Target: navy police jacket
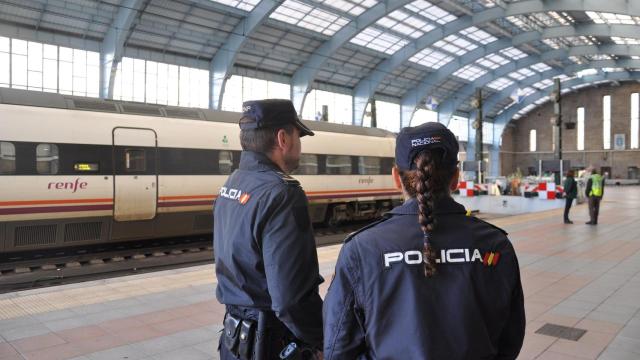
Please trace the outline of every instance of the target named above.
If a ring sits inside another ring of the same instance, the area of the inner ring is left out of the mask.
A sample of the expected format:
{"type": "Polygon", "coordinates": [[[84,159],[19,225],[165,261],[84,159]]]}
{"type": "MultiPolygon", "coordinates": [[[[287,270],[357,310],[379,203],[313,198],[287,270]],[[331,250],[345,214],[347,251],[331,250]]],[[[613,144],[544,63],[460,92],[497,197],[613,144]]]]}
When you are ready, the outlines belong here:
{"type": "Polygon", "coordinates": [[[344,245],[337,260],[335,275],[324,302],[324,356],[326,360],[345,359],[516,359],[523,343],[525,324],[524,302],[516,254],[504,231],[473,217],[466,216],[465,208],[449,197],[437,201],[435,214],[438,224],[432,235],[432,243],[438,255],[435,276],[426,279],[422,262],[423,234],[418,223],[418,204],[414,197],[386,215],[385,219],[351,236],[344,245]]]}
{"type": "Polygon", "coordinates": [[[283,173],[263,154],[247,151],[243,151],[241,157],[239,169],[233,172],[219,192],[214,209],[214,247],[217,282],[217,300],[223,304],[247,307],[270,311],[274,311],[279,320],[300,340],[318,348],[322,347],[322,302],[317,287],[323,280],[320,275],[314,238],[310,221],[305,193],[297,181],[283,173]]]}

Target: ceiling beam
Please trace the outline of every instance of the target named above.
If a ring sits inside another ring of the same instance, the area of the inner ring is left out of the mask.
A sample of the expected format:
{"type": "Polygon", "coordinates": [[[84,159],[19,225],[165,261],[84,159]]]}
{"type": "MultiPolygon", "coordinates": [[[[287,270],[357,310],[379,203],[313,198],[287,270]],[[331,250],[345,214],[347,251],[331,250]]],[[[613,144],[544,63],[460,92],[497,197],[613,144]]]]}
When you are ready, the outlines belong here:
{"type": "Polygon", "coordinates": [[[275,0],[262,0],[244,19],[237,24],[224,44],[219,48],[211,61],[209,71],[210,97],[209,108],[219,110],[221,109],[225,86],[237,57],[239,51],[248,39],[251,34],[261,25],[280,4],[280,2],[275,0]]]}
{"type": "Polygon", "coordinates": [[[120,5],[119,9],[112,23],[103,40],[100,53],[100,97],[112,99],[116,72],[118,64],[121,60],[123,55],[124,46],[131,32],[139,13],[145,5],[146,1],[140,0],[124,0],[120,5]]]}

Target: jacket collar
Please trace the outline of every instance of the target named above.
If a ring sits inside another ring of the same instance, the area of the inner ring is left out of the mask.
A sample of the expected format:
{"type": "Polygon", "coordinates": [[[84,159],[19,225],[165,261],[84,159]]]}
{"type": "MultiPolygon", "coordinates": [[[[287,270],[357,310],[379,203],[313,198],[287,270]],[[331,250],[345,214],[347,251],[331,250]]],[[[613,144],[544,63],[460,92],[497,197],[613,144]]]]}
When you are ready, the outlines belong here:
{"type": "Polygon", "coordinates": [[[273,162],[268,158],[265,154],[251,151],[242,151],[239,165],[239,169],[243,170],[260,171],[274,171],[281,172],[282,170],[273,162]]]}
{"type": "MultiPolygon", "coordinates": [[[[466,214],[466,209],[462,205],[458,203],[449,196],[443,198],[436,201],[435,206],[435,210],[434,214],[440,215],[447,214],[466,214]]],[[[401,205],[393,209],[385,214],[392,215],[418,215],[419,210],[418,207],[418,202],[416,198],[410,198],[401,205]]]]}

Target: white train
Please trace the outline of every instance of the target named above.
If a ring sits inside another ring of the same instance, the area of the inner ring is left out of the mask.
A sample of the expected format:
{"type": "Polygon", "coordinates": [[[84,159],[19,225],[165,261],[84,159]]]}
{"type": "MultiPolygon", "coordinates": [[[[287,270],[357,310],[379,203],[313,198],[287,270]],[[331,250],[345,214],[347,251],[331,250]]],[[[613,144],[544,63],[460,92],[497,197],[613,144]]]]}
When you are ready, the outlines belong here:
{"type": "MultiPolygon", "coordinates": [[[[240,152],[238,120],[240,114],[196,109],[186,109],[92,99],[6,89],[0,89],[0,253],[108,242],[211,233],[212,205],[220,187],[239,162],[240,152]]],[[[317,136],[302,138],[303,154],[300,168],[294,176],[302,183],[310,202],[310,213],[314,223],[331,223],[376,217],[402,199],[389,176],[393,162],[394,136],[386,131],[307,121],[317,136]]]]}

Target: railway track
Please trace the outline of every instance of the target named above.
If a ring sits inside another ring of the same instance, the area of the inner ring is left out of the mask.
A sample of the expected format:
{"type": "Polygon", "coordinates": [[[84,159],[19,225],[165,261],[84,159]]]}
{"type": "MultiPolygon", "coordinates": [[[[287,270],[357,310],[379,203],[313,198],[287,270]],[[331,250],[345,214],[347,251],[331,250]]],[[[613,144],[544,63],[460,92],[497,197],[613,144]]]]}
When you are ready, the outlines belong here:
{"type": "MultiPolygon", "coordinates": [[[[209,263],[213,263],[213,248],[210,235],[203,236],[130,242],[107,245],[97,245],[71,248],[60,250],[4,254],[0,256],[0,293],[86,281],[137,273],[163,270],[209,263]]],[[[359,222],[335,228],[319,228],[315,230],[317,246],[331,245],[341,242],[347,234],[363,226],[366,222],[359,222]]]]}

